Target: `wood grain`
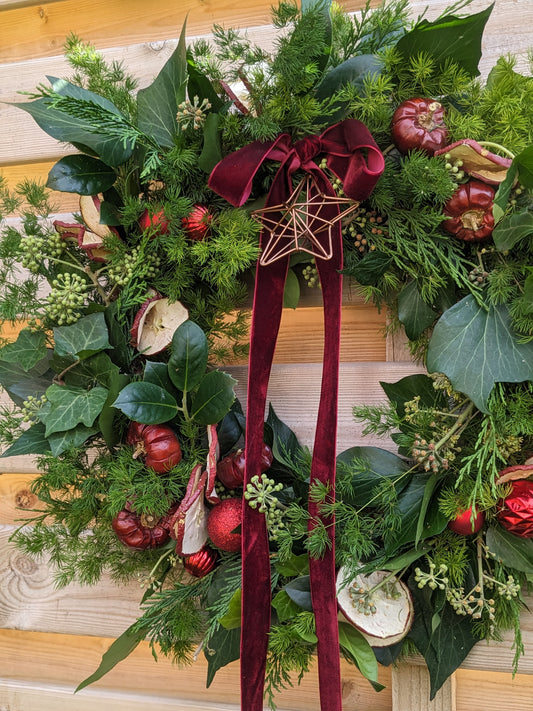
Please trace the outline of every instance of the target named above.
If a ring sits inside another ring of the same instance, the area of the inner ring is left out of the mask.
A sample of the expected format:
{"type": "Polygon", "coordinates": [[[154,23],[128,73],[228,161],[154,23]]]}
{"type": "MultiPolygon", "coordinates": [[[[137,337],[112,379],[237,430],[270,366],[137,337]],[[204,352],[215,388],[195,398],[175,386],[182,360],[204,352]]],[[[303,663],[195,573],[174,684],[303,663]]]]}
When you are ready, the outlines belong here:
{"type": "Polygon", "coordinates": [[[456,699],[457,711],[499,711],[513,709],[524,711],[531,709],[533,696],[533,676],[523,675],[517,675],[513,677],[509,674],[495,672],[473,671],[460,668],[455,674],[456,682],[456,699]]]}
{"type": "Polygon", "coordinates": [[[20,525],[21,521],[31,515],[31,510],[39,507],[39,503],[37,497],[31,492],[30,488],[32,481],[36,478],[37,474],[19,473],[4,474],[0,476],[0,525],[20,525]]]}
{"type": "Polygon", "coordinates": [[[392,669],[392,702],[394,711],[452,711],[456,711],[455,704],[455,680],[453,675],[447,679],[432,701],[430,698],[430,684],[429,673],[425,667],[401,664],[392,669]]]}

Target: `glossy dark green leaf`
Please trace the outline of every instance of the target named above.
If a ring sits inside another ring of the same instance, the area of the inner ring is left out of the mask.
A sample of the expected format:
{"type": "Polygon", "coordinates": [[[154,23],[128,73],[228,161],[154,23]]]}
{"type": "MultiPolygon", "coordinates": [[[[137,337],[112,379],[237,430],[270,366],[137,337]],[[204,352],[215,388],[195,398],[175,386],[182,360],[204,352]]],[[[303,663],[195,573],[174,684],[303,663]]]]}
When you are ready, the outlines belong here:
{"type": "Polygon", "coordinates": [[[492,307],[487,311],[477,304],[472,296],[467,296],[444,313],[436,324],[428,349],[427,364],[429,372],[443,372],[451,381],[455,389],[467,395],[482,412],[487,412],[489,396],[495,382],[519,382],[533,379],[533,343],[519,343],[512,332],[508,311],[505,305],[492,307]]]}
{"type": "Polygon", "coordinates": [[[45,435],[45,426],[39,422],[33,425],[14,441],[14,443],[0,455],[0,458],[23,455],[39,454],[43,454],[50,451],[50,445],[45,435]]]}
{"type": "Polygon", "coordinates": [[[409,468],[408,463],[390,451],[375,447],[353,447],[339,454],[337,458],[337,468],[339,475],[345,477],[348,472],[353,469],[349,490],[343,496],[343,500],[351,506],[362,507],[370,505],[375,496],[376,489],[386,481],[394,483],[397,493],[402,491],[409,482],[409,477],[405,475],[409,468]]]}
{"type": "Polygon", "coordinates": [[[204,653],[208,666],[207,672],[206,687],[209,688],[218,670],[230,663],[240,658],[240,628],[228,629],[220,627],[215,632],[209,639],[209,645],[204,645],[204,653]]]}
{"type": "Polygon", "coordinates": [[[214,370],[206,374],[201,381],[197,391],[193,399],[191,407],[191,417],[199,424],[205,425],[218,423],[229,412],[235,398],[234,387],[237,381],[228,374],[218,370],[214,370]]]}
{"type": "Polygon", "coordinates": [[[478,639],[472,633],[472,626],[470,618],[457,615],[447,603],[440,612],[441,618],[441,624],[433,631],[433,619],[435,612],[435,604],[432,598],[432,591],[426,587],[421,590],[415,584],[410,586],[413,598],[415,613],[413,625],[408,635],[424,658],[430,675],[431,688],[430,692],[432,700],[438,690],[446,680],[462,663],[478,639]]]}
{"type": "Polygon", "coordinates": [[[130,377],[126,374],[118,374],[111,383],[108,389],[108,395],[98,418],[98,426],[107,445],[110,449],[120,443],[121,435],[120,429],[116,425],[116,421],[119,414],[113,404],[121,390],[130,382],[130,377]]]}
{"type": "Polygon", "coordinates": [[[533,189],[533,145],[530,145],[515,157],[514,162],[518,169],[518,176],[521,184],[530,189],[533,189]]]}
{"type": "Polygon", "coordinates": [[[300,286],[298,278],[293,270],[289,268],[287,272],[287,276],[284,289],[283,298],[283,304],[284,308],[296,309],[300,298],[300,286]]]}
{"type": "Polygon", "coordinates": [[[352,276],[362,285],[376,286],[383,275],[387,272],[392,262],[389,256],[377,251],[373,251],[367,253],[363,258],[354,265],[350,266],[348,273],[352,276]]]}
{"type": "Polygon", "coordinates": [[[436,390],[433,386],[433,380],[425,374],[414,374],[405,377],[395,383],[386,383],[380,380],[380,385],[398,414],[403,418],[405,411],[405,403],[411,401],[415,397],[420,397],[419,401],[420,407],[441,409],[446,408],[447,404],[446,398],[442,391],[436,390]]]}
{"type": "Polygon", "coordinates": [[[370,54],[352,57],[328,72],[316,90],[316,95],[318,99],[326,99],[344,86],[349,85],[358,89],[359,93],[364,95],[364,84],[367,77],[375,76],[381,73],[382,67],[382,61],[375,56],[370,54]]]}
{"type": "Polygon", "coordinates": [[[134,352],[130,343],[131,335],[129,331],[117,318],[118,300],[107,306],[104,312],[105,320],[108,330],[108,336],[112,348],[111,355],[113,362],[117,365],[124,371],[129,371],[131,362],[134,356],[134,352]]]}
{"type": "Polygon", "coordinates": [[[202,329],[194,321],[187,320],[177,328],[173,336],[171,348],[171,354],[168,365],[168,373],[172,382],[180,391],[189,392],[197,386],[204,377],[208,359],[208,344],[206,336],[202,329]]]}
{"type": "Polygon", "coordinates": [[[42,408],[39,413],[39,417],[46,426],[46,437],[56,432],[61,432],[72,429],[81,423],[87,427],[91,427],[101,411],[107,397],[107,389],[97,386],[88,391],[81,389],[53,384],[47,389],[46,394],[49,406],[46,410],[42,408]]]}
{"type": "Polygon", "coordinates": [[[506,177],[500,184],[495,195],[493,210],[493,215],[496,223],[498,223],[504,215],[512,190],[518,175],[518,167],[514,161],[507,171],[506,177]]]}
{"type": "Polygon", "coordinates": [[[102,657],[100,664],[95,672],[81,682],[75,690],[75,693],[79,691],[100,679],[113,669],[117,664],[127,658],[136,648],[145,637],[147,632],[135,630],[134,625],[130,627],[116,639],[102,657]]]}
{"type": "Polygon", "coordinates": [[[416,57],[423,52],[432,57],[438,66],[444,66],[448,62],[454,62],[471,76],[479,76],[478,66],[482,51],[481,43],[485,26],[494,5],[490,6],[481,12],[464,17],[449,15],[432,22],[425,20],[420,21],[415,27],[398,41],[396,48],[406,61],[416,57]]]}
{"type": "Polygon", "coordinates": [[[339,644],[350,656],[356,664],[359,670],[364,677],[375,684],[379,684],[378,679],[378,663],[372,648],[368,642],[358,630],[350,624],[343,622],[339,622],[339,644]]]}
{"type": "Polygon", "coordinates": [[[157,385],[146,382],[135,382],[127,385],[120,392],[112,406],[121,411],[132,420],[145,424],[161,424],[174,418],[178,411],[176,400],[165,390],[157,385]]]}
{"type": "Polygon", "coordinates": [[[267,419],[267,423],[271,428],[273,436],[272,447],[274,457],[277,461],[291,469],[294,467],[294,461],[299,455],[300,450],[302,449],[294,432],[283,422],[277,416],[271,404],[270,405],[267,419]]]}
{"type": "Polygon", "coordinates": [[[49,435],[49,448],[54,456],[58,456],[70,448],[81,446],[90,437],[98,433],[98,427],[87,427],[81,423],[72,429],[65,431],[56,432],[49,435]]]}
{"type": "Polygon", "coordinates": [[[200,103],[203,99],[207,99],[211,105],[211,112],[218,112],[223,108],[224,104],[210,80],[198,67],[195,63],[190,51],[187,55],[187,64],[188,80],[187,89],[189,98],[192,102],[195,96],[199,97],[200,103]]]}
{"type": "Polygon", "coordinates": [[[533,234],[533,214],[527,211],[523,211],[506,216],[497,225],[493,232],[494,244],[499,251],[511,250],[519,241],[533,234]]]}
{"type": "Polygon", "coordinates": [[[137,96],[138,112],[138,125],[140,130],[155,140],[158,145],[169,149],[174,145],[174,141],[178,128],[176,117],[179,104],[185,100],[187,79],[186,34],[186,27],[184,23],[176,49],[167,61],[151,85],[139,91],[137,96]]]}
{"type": "Polygon", "coordinates": [[[154,361],[146,361],[144,373],[143,377],[143,381],[155,384],[172,393],[175,389],[169,377],[167,363],[154,361]]]}
{"type": "Polygon", "coordinates": [[[227,455],[230,451],[244,435],[245,427],[245,420],[240,406],[240,402],[236,399],[230,411],[222,420],[219,424],[217,429],[217,433],[221,456],[227,455]]]}
{"type": "Polygon", "coordinates": [[[426,517],[431,499],[437,487],[438,480],[436,476],[432,475],[427,478],[421,503],[418,518],[415,538],[414,543],[415,547],[417,546],[423,535],[426,522],[426,517]]]}
{"type": "Polygon", "coordinates": [[[203,135],[204,141],[202,151],[198,159],[198,165],[205,173],[210,173],[216,165],[223,157],[219,130],[220,117],[218,113],[209,113],[206,118],[203,129],[203,135]]]}
{"type": "Polygon", "coordinates": [[[499,525],[495,525],[488,528],[486,536],[486,543],[489,551],[502,561],[504,565],[526,573],[533,574],[533,540],[519,537],[511,533],[499,525]]]}
{"type": "Polygon", "coordinates": [[[312,611],[312,604],[310,588],[310,575],[304,575],[292,580],[283,587],[290,599],[302,609],[308,611],[312,611]]]}
{"type": "Polygon", "coordinates": [[[55,352],[60,356],[75,356],[80,359],[88,358],[97,352],[111,347],[108,338],[108,332],[104,315],[101,311],[83,317],[70,326],[61,326],[53,329],[55,348],[55,352]]]}
{"type": "Polygon", "coordinates": [[[379,565],[381,569],[389,571],[398,571],[410,565],[424,555],[430,550],[430,546],[428,544],[417,546],[416,550],[412,550],[390,559],[379,565]]]}
{"type": "Polygon", "coordinates": [[[24,372],[28,372],[47,356],[46,337],[44,332],[40,331],[32,331],[24,328],[19,334],[15,342],[7,344],[0,349],[0,360],[6,363],[11,363],[16,364],[22,368],[24,372]]]}
{"type": "Polygon", "coordinates": [[[115,183],[116,175],[113,169],[101,161],[86,155],[81,154],[67,156],[59,160],[49,172],[46,186],[53,190],[84,195],[93,195],[103,192],[111,187],[115,183]]]}
{"type": "Polygon", "coordinates": [[[398,319],[404,325],[405,333],[410,340],[415,340],[434,322],[437,317],[437,313],[428,305],[424,301],[418,289],[416,281],[412,281],[404,287],[398,296],[398,319]]]}

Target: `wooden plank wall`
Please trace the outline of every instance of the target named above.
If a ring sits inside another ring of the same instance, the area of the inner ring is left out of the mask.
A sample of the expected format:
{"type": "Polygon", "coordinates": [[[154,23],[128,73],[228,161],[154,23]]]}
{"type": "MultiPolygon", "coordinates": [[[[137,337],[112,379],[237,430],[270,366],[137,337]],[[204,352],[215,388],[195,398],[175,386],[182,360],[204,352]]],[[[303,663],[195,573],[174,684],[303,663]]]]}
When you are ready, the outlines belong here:
{"type": "MultiPolygon", "coordinates": [[[[30,457],[0,461],[0,710],[5,711],[88,711],[97,703],[108,711],[139,710],[214,711],[238,708],[238,664],[234,664],[218,674],[210,689],[205,691],[205,665],[200,660],[190,669],[178,670],[163,658],[156,665],[146,644],[100,682],[73,697],[75,685],[95,669],[108,644],[136,618],[141,590],[134,584],[118,588],[106,579],[95,589],[74,585],[57,591],[46,561],[32,561],[13,548],[8,540],[18,520],[36,503],[28,488],[36,470],[30,457]]],[[[173,50],[187,12],[189,35],[207,34],[213,22],[250,28],[249,33],[268,47],[274,34],[269,24],[269,0],[221,0],[158,0],[154,2],[107,0],[56,0],[40,4],[32,0],[0,0],[0,102],[20,101],[17,92],[30,90],[47,75],[62,76],[67,72],[60,52],[65,36],[72,31],[101,49],[108,58],[124,59],[130,71],[139,77],[141,86],[148,84],[173,50]]],[[[490,711],[504,707],[510,711],[530,709],[533,690],[533,618],[524,615],[523,624],[527,653],[514,680],[511,676],[512,636],[507,635],[501,644],[477,645],[465,663],[430,704],[427,674],[419,659],[379,673],[386,690],[377,695],[352,667],[343,666],[343,698],[346,711],[490,711]]],[[[376,403],[382,399],[378,380],[392,382],[421,368],[409,362],[401,341],[383,338],[386,315],[363,303],[352,284],[345,288],[338,449],[362,443],[361,430],[352,422],[351,407],[358,402],[376,403]]],[[[319,291],[307,294],[301,309],[285,313],[269,394],[280,416],[287,420],[306,444],[312,442],[318,394],[321,353],[321,312],[319,291]]],[[[45,178],[52,164],[67,150],[40,132],[26,114],[0,103],[0,171],[13,186],[24,177],[45,178]]],[[[486,73],[500,53],[519,53],[519,67],[525,68],[533,23],[533,0],[496,0],[484,43],[482,69],[486,73]]],[[[279,700],[280,710],[318,710],[316,673],[311,673],[300,686],[283,694],[279,700]]],[[[441,0],[413,1],[413,13],[417,15],[427,6],[430,19],[448,4],[441,0]]],[[[72,196],[56,194],[57,213],[70,213],[78,207],[72,196]]],[[[239,395],[244,397],[245,365],[233,369],[241,384],[239,395]]],[[[345,0],[345,9],[355,11],[364,4],[361,0],[345,0]]],[[[483,10],[489,0],[472,0],[471,11],[483,10]]],[[[365,444],[388,444],[366,439],[365,444]]]]}

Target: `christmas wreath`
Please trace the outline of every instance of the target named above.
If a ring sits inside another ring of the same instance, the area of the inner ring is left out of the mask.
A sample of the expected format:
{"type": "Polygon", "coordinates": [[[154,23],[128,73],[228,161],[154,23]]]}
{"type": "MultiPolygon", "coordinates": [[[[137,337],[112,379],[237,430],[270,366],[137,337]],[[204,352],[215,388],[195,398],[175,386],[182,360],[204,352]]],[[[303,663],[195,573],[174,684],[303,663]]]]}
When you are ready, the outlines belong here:
{"type": "Polygon", "coordinates": [[[0,319],[24,324],[17,338],[0,347],[0,383],[13,402],[0,415],[1,456],[36,455],[41,473],[32,485],[41,507],[13,536],[27,554],[50,556],[59,583],[96,584],[104,570],[121,582],[139,575],[146,583],[139,620],[112,645],[99,668],[80,688],[101,677],[146,637],[161,653],[188,664],[200,650],[208,660],[208,685],[219,668],[242,656],[243,709],[262,708],[263,689],[270,704],[295,671],[301,678],[318,650],[322,709],[339,709],[338,652],[379,688],[376,668],[416,649],[427,660],[433,695],[479,639],[498,639],[505,628],[516,631],[516,664],[523,651],[520,634],[521,590],[533,572],[533,280],[531,265],[533,222],[533,83],[508,56],[500,58],[484,82],[477,77],[482,33],[491,10],[461,16],[462,2],[433,21],[410,19],[408,0],[396,0],[349,17],[338,6],[308,1],[301,8],[284,1],[272,13],[279,35],[272,53],[255,46],[243,33],[216,26],[211,39],[187,46],[184,27],[176,49],[153,83],[137,92],[135,79],[72,35],[66,42],[66,56],[75,73],[68,79],[51,78],[20,106],[51,136],[78,149],[53,166],[45,186],[26,180],[13,191],[1,186],[2,213],[20,212],[20,222],[4,222],[0,244],[0,319]],[[392,438],[399,452],[364,445],[334,454],[341,272],[355,279],[366,298],[389,308],[392,328],[405,328],[413,353],[431,373],[382,384],[389,405],[354,409],[368,432],[392,438]],[[322,399],[314,451],[310,452],[271,408],[264,423],[266,387],[282,304],[296,306],[302,282],[323,286],[326,336],[322,399]],[[247,416],[234,396],[234,379],[219,367],[248,352],[249,290],[255,286],[247,416]],[[80,212],[71,219],[55,220],[48,188],[80,195],[80,212]]]}

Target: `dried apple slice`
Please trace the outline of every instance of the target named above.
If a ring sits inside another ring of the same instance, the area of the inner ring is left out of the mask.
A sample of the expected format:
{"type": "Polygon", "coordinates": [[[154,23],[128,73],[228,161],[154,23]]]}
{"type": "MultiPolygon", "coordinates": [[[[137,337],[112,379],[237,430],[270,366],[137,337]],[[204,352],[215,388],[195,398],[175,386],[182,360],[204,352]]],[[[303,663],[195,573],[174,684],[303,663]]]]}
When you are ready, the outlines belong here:
{"type": "Polygon", "coordinates": [[[100,222],[100,207],[104,197],[100,194],[98,195],[88,196],[84,195],[80,197],[80,211],[83,219],[88,229],[97,235],[102,238],[118,234],[114,228],[100,222]]]}
{"type": "Polygon", "coordinates": [[[340,618],[356,627],[373,647],[389,646],[401,640],[408,632],[413,622],[414,612],[410,591],[404,583],[386,571],[376,571],[368,575],[358,574],[354,579],[346,567],[341,567],[337,575],[337,597],[340,618]]]}
{"type": "Polygon", "coordinates": [[[175,330],[188,319],[188,311],[181,302],[177,301],[171,303],[169,299],[156,295],[145,302],[141,307],[135,317],[131,331],[132,343],[143,355],[152,355],[162,352],[171,342],[175,330]]]}

